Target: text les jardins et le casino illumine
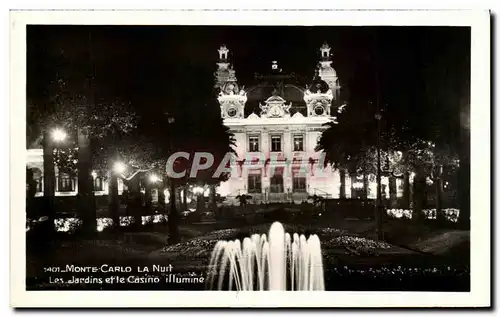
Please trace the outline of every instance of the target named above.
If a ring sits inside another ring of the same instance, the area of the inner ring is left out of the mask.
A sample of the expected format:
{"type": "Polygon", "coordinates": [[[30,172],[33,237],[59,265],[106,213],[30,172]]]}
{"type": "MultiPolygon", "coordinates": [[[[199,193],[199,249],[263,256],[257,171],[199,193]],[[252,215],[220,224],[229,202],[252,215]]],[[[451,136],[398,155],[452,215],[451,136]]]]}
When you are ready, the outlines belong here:
{"type": "Polygon", "coordinates": [[[104,264],[100,266],[87,266],[67,265],[63,268],[56,266],[44,268],[44,272],[49,273],[61,273],[61,276],[49,276],[49,283],[54,284],[127,284],[164,283],[205,283],[204,277],[197,275],[193,272],[181,274],[174,274],[172,264],[166,265],[139,266],[135,267],[129,266],[113,266],[104,264]],[[67,276],[68,273],[84,274],[88,272],[89,276],[67,276]],[[103,273],[111,276],[92,276],[92,272],[97,275],[103,273]],[[159,273],[160,276],[154,275],[159,273]]]}

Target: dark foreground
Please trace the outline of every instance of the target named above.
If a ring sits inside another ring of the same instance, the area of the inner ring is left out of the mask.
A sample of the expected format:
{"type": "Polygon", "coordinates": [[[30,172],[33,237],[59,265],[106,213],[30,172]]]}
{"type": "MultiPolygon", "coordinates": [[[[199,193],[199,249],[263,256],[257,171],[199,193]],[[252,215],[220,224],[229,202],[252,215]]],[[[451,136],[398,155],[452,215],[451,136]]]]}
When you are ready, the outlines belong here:
{"type": "MultiPolygon", "coordinates": [[[[220,225],[207,224],[185,225],[180,229],[184,240],[179,244],[165,247],[165,226],[158,225],[143,232],[100,233],[93,241],[64,236],[49,251],[31,250],[27,257],[27,290],[199,290],[210,289],[208,284],[207,269],[212,249],[218,240],[241,239],[254,233],[267,233],[271,223],[266,223],[222,230],[220,225]]],[[[310,224],[306,226],[285,224],[285,230],[290,233],[317,234],[321,240],[326,291],[446,291],[463,292],[470,291],[470,280],[468,246],[468,232],[454,230],[434,231],[419,229],[419,234],[411,231],[407,223],[395,220],[386,225],[388,243],[370,240],[371,222],[355,221],[338,223],[336,228],[310,224]]]]}

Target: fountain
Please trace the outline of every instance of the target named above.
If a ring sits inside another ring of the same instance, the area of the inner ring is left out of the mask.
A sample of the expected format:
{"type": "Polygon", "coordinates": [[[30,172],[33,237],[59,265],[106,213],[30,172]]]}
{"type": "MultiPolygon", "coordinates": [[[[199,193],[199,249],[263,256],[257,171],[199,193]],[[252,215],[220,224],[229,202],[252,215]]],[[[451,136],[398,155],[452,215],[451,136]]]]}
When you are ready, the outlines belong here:
{"type": "Polygon", "coordinates": [[[324,291],[324,277],[320,241],[317,235],[311,235],[308,239],[303,235],[293,234],[293,240],[289,233],[285,233],[283,225],[276,221],[271,227],[268,236],[255,234],[250,237],[244,238],[242,244],[240,240],[228,241],[218,241],[212,253],[208,268],[207,288],[213,289],[217,278],[217,289],[221,290],[224,288],[229,290],[246,291],[260,290],[281,291],[289,290],[296,291],[324,291]]]}

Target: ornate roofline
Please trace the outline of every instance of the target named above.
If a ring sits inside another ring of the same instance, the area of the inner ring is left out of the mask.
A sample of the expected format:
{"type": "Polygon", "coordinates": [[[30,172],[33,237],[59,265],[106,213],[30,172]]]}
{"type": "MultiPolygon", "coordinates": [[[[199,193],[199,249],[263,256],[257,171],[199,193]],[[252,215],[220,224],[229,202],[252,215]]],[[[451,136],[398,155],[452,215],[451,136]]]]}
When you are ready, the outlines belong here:
{"type": "MultiPolygon", "coordinates": [[[[264,87],[268,87],[272,86],[271,84],[259,83],[259,84],[252,86],[248,87],[245,91],[248,93],[256,89],[264,87]]],[[[293,84],[284,84],[283,86],[286,88],[292,88],[297,90],[303,93],[307,90],[306,89],[305,87],[301,87],[297,85],[293,84]]]]}
{"type": "Polygon", "coordinates": [[[287,73],[268,74],[262,74],[256,73],[255,72],[254,77],[256,80],[260,80],[271,79],[276,80],[291,79],[295,79],[297,78],[296,74],[292,72],[293,73],[285,74],[287,73]]]}

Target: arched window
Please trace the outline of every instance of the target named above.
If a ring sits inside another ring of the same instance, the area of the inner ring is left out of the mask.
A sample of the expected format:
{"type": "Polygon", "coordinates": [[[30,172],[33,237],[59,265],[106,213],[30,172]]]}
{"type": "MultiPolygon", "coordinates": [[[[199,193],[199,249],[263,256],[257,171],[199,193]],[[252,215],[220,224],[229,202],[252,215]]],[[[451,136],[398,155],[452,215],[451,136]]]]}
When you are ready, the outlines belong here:
{"type": "Polygon", "coordinates": [[[40,169],[36,168],[32,168],[33,174],[33,179],[36,183],[36,193],[43,192],[43,175],[40,169]]]}
{"type": "Polygon", "coordinates": [[[101,177],[95,177],[94,180],[94,185],[93,183],[94,189],[94,191],[102,191],[103,189],[103,181],[101,177]]]}

